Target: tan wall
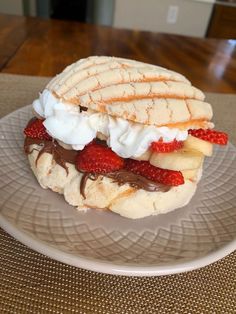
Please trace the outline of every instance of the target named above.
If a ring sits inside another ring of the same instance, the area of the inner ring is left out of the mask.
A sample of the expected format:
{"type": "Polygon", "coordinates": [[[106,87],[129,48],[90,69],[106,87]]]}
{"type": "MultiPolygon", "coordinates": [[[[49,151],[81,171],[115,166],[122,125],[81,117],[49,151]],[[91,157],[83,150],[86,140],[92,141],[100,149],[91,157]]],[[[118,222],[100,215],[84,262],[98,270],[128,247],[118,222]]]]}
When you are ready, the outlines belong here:
{"type": "Polygon", "coordinates": [[[203,37],[206,31],[213,6],[212,2],[215,0],[204,1],[184,0],[116,0],[115,5],[113,25],[116,27],[134,29],[146,30],[158,32],[171,33],[203,37]],[[170,5],[178,6],[178,12],[176,24],[171,24],[167,23],[167,19],[168,9],[170,5]]]}
{"type": "Polygon", "coordinates": [[[17,15],[23,15],[23,7],[22,0],[0,0],[0,13],[12,14],[17,15]]]}

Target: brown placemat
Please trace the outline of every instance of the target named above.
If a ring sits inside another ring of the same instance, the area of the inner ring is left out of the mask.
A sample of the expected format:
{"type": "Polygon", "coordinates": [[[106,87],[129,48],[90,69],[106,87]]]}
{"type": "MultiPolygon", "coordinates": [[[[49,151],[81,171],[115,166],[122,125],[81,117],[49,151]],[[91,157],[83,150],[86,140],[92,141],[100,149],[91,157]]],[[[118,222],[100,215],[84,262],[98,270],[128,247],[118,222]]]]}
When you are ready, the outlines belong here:
{"type": "MultiPolygon", "coordinates": [[[[101,274],[80,269],[60,263],[33,251],[20,243],[0,229],[0,313],[192,313],[236,313],[236,252],[211,265],[198,270],[176,275],[146,278],[116,276],[101,274]]],[[[40,78],[0,74],[0,116],[4,115],[31,102],[45,85],[49,78],[40,78]]],[[[216,127],[229,132],[231,141],[236,144],[236,128],[235,124],[236,110],[236,95],[208,94],[206,99],[213,104],[215,117],[216,127]]]]}

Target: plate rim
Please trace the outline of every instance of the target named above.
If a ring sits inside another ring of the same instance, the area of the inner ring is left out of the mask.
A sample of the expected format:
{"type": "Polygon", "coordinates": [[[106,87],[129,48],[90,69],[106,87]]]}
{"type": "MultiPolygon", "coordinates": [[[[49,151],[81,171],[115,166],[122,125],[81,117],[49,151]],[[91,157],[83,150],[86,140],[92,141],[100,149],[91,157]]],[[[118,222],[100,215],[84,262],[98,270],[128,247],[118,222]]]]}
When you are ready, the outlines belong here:
{"type": "Polygon", "coordinates": [[[71,253],[65,252],[52,246],[41,240],[35,239],[22,230],[17,228],[4,217],[0,214],[0,227],[3,229],[17,240],[31,249],[52,259],[63,263],[75,267],[106,274],[114,275],[135,276],[139,277],[144,276],[150,277],[151,276],[159,276],[176,274],[196,270],[211,264],[225,257],[236,250],[236,238],[213,252],[196,259],[189,261],[172,265],[142,266],[115,264],[117,263],[106,261],[101,261],[87,257],[84,257],[80,255],[75,255],[71,253]]]}
{"type": "MultiPolygon", "coordinates": [[[[104,261],[93,258],[81,256],[80,254],[76,255],[71,253],[66,252],[48,244],[44,240],[36,239],[26,232],[18,228],[7,219],[0,213],[0,227],[17,240],[31,249],[52,259],[75,267],[106,274],[132,276],[157,276],[170,275],[195,270],[211,264],[223,258],[236,250],[236,238],[218,248],[218,249],[203,256],[186,262],[164,265],[149,266],[147,265],[140,266],[120,264],[114,262],[104,261]]],[[[26,105],[6,115],[0,119],[0,125],[8,118],[15,113],[30,107],[32,105],[26,105]]]]}

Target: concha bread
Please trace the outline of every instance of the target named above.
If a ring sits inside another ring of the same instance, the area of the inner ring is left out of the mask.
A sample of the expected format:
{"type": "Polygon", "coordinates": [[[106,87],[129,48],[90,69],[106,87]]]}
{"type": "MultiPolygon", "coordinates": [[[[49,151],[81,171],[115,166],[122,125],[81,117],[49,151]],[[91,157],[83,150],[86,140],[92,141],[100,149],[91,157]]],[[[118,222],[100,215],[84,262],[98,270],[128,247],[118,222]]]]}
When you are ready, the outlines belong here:
{"type": "Polygon", "coordinates": [[[190,200],[196,191],[197,183],[201,176],[201,170],[199,171],[198,178],[194,181],[186,180],[184,185],[173,187],[167,192],[148,192],[142,189],[137,190],[126,184],[120,186],[109,178],[101,176],[95,181],[88,179],[85,190],[86,200],[80,193],[80,182],[83,175],[78,172],[73,164],[67,163],[68,171],[68,175],[64,169],[54,161],[52,155],[48,153],[43,153],[38,160],[37,165],[36,162],[41,147],[34,144],[29,147],[31,152],[28,157],[31,167],[40,185],[44,188],[49,188],[54,191],[64,195],[66,201],[80,210],[85,210],[91,208],[98,208],[110,210],[119,214],[125,217],[135,219],[167,212],[186,205],[190,200]]]}
{"type": "Polygon", "coordinates": [[[212,117],[212,110],[211,105],[204,101],[205,96],[200,90],[192,86],[190,82],[182,75],[164,68],[132,60],[113,57],[103,57],[93,56],[79,61],[69,66],[60,74],[50,81],[46,88],[52,92],[57,97],[68,103],[82,106],[98,112],[103,112],[113,116],[149,125],[162,126],[170,126],[184,128],[192,126],[201,127],[207,127],[212,117]]]}

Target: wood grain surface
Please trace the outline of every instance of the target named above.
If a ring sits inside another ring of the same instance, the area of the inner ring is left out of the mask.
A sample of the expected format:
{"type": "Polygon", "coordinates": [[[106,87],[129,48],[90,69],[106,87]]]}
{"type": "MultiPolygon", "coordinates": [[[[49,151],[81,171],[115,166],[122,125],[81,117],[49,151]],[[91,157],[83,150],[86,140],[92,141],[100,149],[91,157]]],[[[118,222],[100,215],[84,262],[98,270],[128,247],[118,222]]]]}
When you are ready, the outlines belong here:
{"type": "Polygon", "coordinates": [[[236,38],[236,6],[230,5],[215,4],[214,7],[210,23],[208,28],[207,35],[208,37],[223,38],[236,38]]]}
{"type": "Polygon", "coordinates": [[[130,58],[163,66],[182,73],[191,80],[194,85],[205,91],[214,92],[236,93],[236,40],[222,40],[206,38],[197,38],[133,30],[133,31],[68,21],[50,20],[45,20],[37,18],[19,17],[0,15],[0,72],[9,73],[42,76],[53,76],[63,70],[65,66],[79,59],[92,55],[109,55],[130,58]]]}

